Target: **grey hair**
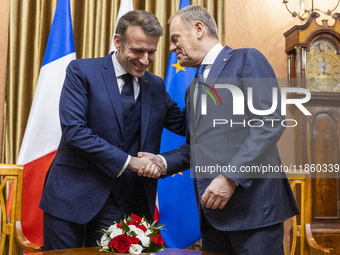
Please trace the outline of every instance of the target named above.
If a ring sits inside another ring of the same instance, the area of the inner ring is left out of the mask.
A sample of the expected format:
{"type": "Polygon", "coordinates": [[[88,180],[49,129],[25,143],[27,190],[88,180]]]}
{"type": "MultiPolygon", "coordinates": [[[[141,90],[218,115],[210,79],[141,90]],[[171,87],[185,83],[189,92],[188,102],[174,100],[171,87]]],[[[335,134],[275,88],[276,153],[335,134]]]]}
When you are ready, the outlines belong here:
{"type": "Polygon", "coordinates": [[[143,10],[135,10],[127,13],[120,18],[117,24],[116,30],[116,34],[119,36],[122,43],[124,45],[126,38],[126,32],[128,27],[131,26],[137,26],[141,27],[145,34],[151,36],[155,37],[159,37],[163,35],[163,29],[159,22],[157,18],[153,13],[143,10]]]}
{"type": "Polygon", "coordinates": [[[217,26],[215,20],[212,15],[208,12],[209,11],[200,5],[191,5],[184,7],[171,16],[168,21],[169,25],[173,19],[178,16],[180,16],[184,24],[190,29],[195,22],[199,21],[203,23],[203,25],[207,27],[209,35],[214,37],[218,39],[217,26]]]}

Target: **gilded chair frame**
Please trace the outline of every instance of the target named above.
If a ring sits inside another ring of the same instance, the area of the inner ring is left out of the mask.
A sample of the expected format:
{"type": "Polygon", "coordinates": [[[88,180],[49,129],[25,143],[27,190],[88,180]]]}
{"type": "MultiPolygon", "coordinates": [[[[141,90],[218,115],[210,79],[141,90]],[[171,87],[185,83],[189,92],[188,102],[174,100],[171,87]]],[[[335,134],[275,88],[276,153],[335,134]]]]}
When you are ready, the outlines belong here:
{"type": "Polygon", "coordinates": [[[299,205],[300,215],[292,217],[292,234],[290,251],[288,254],[284,244],[285,251],[285,255],[289,255],[298,254],[302,255],[315,254],[331,254],[332,248],[327,248],[322,246],[317,243],[313,237],[312,233],[311,224],[312,215],[311,182],[311,176],[307,173],[297,173],[291,172],[286,174],[290,182],[291,188],[296,197],[299,192],[299,201],[297,201],[299,205]],[[297,190],[297,186],[301,186],[299,190],[297,190]],[[298,247],[298,243],[300,243],[300,247],[298,247]],[[299,216],[299,222],[297,221],[299,216]]]}
{"type": "Polygon", "coordinates": [[[8,246],[8,255],[22,254],[22,250],[29,251],[33,253],[42,251],[42,246],[29,242],[24,235],[21,225],[22,204],[23,182],[23,166],[11,164],[0,164],[0,187],[1,195],[0,193],[1,213],[1,235],[0,252],[2,255],[5,248],[6,239],[9,239],[8,246]],[[10,217],[7,213],[6,206],[7,198],[5,198],[5,189],[7,185],[11,185],[12,193],[12,197],[10,217]]]}

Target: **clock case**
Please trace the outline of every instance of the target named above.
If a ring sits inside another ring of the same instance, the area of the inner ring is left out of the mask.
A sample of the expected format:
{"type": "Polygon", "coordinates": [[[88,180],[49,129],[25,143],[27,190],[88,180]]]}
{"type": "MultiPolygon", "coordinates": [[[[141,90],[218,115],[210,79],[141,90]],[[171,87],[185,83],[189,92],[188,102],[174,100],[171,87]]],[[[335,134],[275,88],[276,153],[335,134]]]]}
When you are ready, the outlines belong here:
{"type": "MultiPolygon", "coordinates": [[[[311,80],[310,76],[307,72],[308,62],[313,56],[311,49],[315,43],[316,43],[320,40],[329,40],[331,44],[335,47],[334,57],[340,64],[340,14],[336,13],[332,16],[335,20],[335,25],[329,26],[327,20],[323,20],[321,25],[317,24],[316,19],[321,15],[317,13],[312,13],[305,25],[298,26],[294,26],[284,34],[286,41],[286,50],[288,65],[288,78],[287,85],[290,87],[298,87],[305,88],[311,91],[312,99],[321,99],[340,100],[340,91],[313,91],[308,84],[311,80]]],[[[303,97],[306,96],[294,93],[287,95],[291,98],[296,98],[303,97]]],[[[340,82],[340,75],[337,70],[334,78],[340,82]]]]}
{"type": "MultiPolygon", "coordinates": [[[[340,92],[317,92],[311,91],[311,100],[302,105],[313,115],[305,115],[298,109],[292,105],[288,105],[288,111],[298,123],[294,130],[294,139],[290,142],[294,143],[295,151],[295,164],[298,166],[308,166],[324,164],[333,165],[340,164],[340,92]]],[[[340,187],[339,172],[330,178],[321,173],[314,172],[305,177],[311,177],[312,190],[310,194],[312,201],[310,209],[312,213],[311,224],[312,233],[317,243],[325,247],[333,247],[335,251],[340,251],[340,187]]],[[[337,49],[337,54],[339,54],[340,44],[340,14],[334,14],[335,24],[329,27],[327,20],[323,20],[321,25],[317,24],[316,19],[321,16],[314,12],[303,26],[294,26],[284,34],[286,41],[286,50],[288,62],[288,77],[286,86],[306,88],[306,80],[307,54],[315,41],[322,39],[328,39],[332,41],[337,49]]],[[[305,97],[305,95],[295,94],[291,94],[288,96],[292,98],[301,97],[305,97]]]]}

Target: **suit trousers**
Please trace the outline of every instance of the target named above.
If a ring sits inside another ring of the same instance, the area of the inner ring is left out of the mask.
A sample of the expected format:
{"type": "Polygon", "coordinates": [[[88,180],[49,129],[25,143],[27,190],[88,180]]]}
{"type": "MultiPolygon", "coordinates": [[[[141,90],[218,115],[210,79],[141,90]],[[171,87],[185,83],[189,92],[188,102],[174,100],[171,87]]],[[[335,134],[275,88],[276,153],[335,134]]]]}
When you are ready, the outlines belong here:
{"type": "MultiPolygon", "coordinates": [[[[44,251],[62,249],[89,247],[94,247],[98,246],[96,241],[101,239],[103,233],[97,231],[103,229],[107,229],[110,225],[114,224],[114,221],[118,222],[126,216],[130,215],[131,209],[128,204],[118,205],[115,200],[113,195],[111,193],[106,202],[100,211],[91,221],[85,224],[79,224],[58,218],[48,213],[44,212],[44,222],[43,226],[44,242],[43,246],[44,251]]],[[[82,213],[81,208],[79,208],[79,213],[82,213]]]]}
{"type": "Polygon", "coordinates": [[[283,240],[283,223],[276,224],[271,226],[255,229],[236,231],[220,231],[211,226],[205,217],[203,212],[201,210],[201,219],[202,247],[203,251],[213,252],[221,254],[232,255],[267,255],[271,254],[280,255],[284,255],[283,240]]]}

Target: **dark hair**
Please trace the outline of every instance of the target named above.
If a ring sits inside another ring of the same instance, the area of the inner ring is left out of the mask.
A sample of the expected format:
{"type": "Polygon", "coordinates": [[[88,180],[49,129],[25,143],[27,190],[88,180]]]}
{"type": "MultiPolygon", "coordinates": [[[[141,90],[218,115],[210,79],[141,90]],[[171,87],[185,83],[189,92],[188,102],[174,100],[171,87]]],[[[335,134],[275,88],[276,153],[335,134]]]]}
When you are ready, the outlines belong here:
{"type": "Polygon", "coordinates": [[[116,33],[120,38],[122,42],[122,44],[124,44],[126,35],[126,31],[129,26],[137,26],[141,27],[145,34],[150,36],[159,37],[163,35],[163,29],[159,22],[157,18],[153,13],[143,10],[135,10],[127,13],[120,18],[117,25],[116,29],[116,33]]]}
{"type": "Polygon", "coordinates": [[[202,22],[204,26],[206,26],[210,35],[218,39],[217,28],[217,26],[215,20],[212,15],[208,12],[209,11],[200,5],[189,5],[179,10],[173,15],[172,15],[168,21],[169,25],[173,19],[178,16],[180,16],[182,21],[186,25],[189,30],[195,22],[198,21],[202,22]]]}

